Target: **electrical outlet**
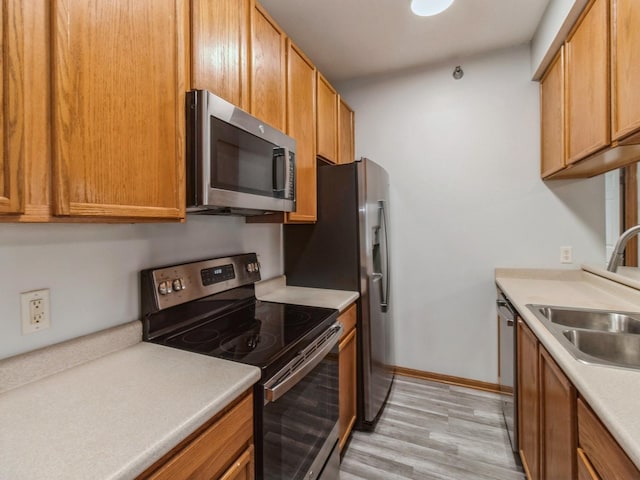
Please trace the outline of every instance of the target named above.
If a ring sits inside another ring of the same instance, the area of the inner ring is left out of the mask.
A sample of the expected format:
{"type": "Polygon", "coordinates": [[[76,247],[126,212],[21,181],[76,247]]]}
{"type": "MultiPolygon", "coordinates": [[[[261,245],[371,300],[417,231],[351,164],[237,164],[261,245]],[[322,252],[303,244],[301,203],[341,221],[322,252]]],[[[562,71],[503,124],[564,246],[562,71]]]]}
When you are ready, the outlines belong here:
{"type": "Polygon", "coordinates": [[[36,332],[50,327],[50,293],[49,289],[42,289],[21,293],[21,312],[22,334],[24,335],[36,332]]]}
{"type": "Polygon", "coordinates": [[[572,247],[570,246],[563,246],[565,247],[560,247],[560,263],[567,264],[571,264],[572,262],[572,247]]]}

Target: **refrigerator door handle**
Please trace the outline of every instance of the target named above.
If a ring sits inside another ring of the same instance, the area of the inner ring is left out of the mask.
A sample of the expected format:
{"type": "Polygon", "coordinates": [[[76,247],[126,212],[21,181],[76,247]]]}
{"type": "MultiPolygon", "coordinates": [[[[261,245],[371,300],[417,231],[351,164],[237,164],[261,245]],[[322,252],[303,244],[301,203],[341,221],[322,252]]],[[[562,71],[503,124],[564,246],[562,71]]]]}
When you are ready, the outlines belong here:
{"type": "Polygon", "coordinates": [[[381,307],[383,312],[387,312],[389,307],[390,289],[389,261],[387,224],[385,204],[385,200],[380,200],[379,203],[381,212],[382,228],[384,239],[384,266],[383,273],[385,277],[385,281],[386,285],[383,289],[383,294],[381,300],[381,307]]]}

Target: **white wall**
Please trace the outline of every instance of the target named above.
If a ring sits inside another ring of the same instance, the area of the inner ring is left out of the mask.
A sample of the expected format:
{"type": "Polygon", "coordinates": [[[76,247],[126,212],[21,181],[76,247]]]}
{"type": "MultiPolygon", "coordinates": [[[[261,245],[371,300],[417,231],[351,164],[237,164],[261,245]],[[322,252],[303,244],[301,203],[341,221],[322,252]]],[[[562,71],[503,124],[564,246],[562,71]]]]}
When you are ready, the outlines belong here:
{"type": "Polygon", "coordinates": [[[70,225],[32,225],[0,224],[0,233],[0,358],[20,353],[137,319],[140,314],[139,278],[138,274],[141,269],[172,263],[245,252],[257,252],[262,266],[262,279],[282,274],[282,244],[281,225],[245,225],[243,217],[189,216],[186,224],[70,225]],[[20,292],[50,287],[52,328],[26,336],[21,335],[20,312],[20,292]]]}
{"type": "Polygon", "coordinates": [[[602,263],[604,251],[604,183],[602,178],[544,183],[539,178],[539,117],[537,84],[530,81],[530,57],[527,45],[461,61],[465,76],[459,82],[452,78],[454,63],[341,85],[340,90],[356,112],[356,153],[381,163],[390,173],[391,187],[392,300],[395,323],[396,364],[405,367],[491,382],[497,381],[497,364],[494,268],[511,266],[559,268],[560,246],[573,246],[574,268],[582,262],[602,263]]]}

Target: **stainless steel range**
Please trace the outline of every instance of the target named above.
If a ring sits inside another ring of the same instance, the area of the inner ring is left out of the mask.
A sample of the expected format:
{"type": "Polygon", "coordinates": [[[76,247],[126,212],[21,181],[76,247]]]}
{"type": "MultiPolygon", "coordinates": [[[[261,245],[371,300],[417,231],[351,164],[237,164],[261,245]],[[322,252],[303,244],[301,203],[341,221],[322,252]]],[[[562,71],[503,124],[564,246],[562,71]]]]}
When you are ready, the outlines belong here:
{"type": "Polygon", "coordinates": [[[280,479],[335,479],[339,477],[338,426],[338,367],[337,344],[342,331],[337,310],[258,301],[255,297],[254,283],[260,279],[260,268],[256,254],[252,253],[143,270],[141,276],[144,340],[176,348],[257,366],[262,370],[261,378],[254,388],[254,438],[256,453],[256,478],[273,480],[280,479]]]}

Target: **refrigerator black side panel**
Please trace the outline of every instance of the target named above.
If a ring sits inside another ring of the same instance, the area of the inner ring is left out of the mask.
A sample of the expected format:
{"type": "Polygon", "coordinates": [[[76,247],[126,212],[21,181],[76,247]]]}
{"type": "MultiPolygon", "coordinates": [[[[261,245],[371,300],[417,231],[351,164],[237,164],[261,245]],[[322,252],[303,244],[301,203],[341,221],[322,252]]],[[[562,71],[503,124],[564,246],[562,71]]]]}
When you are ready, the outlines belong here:
{"type": "Polygon", "coordinates": [[[340,165],[323,165],[318,167],[318,219],[315,225],[285,225],[284,230],[285,272],[288,285],[344,290],[360,291],[359,258],[358,215],[356,163],[340,165]]]}

